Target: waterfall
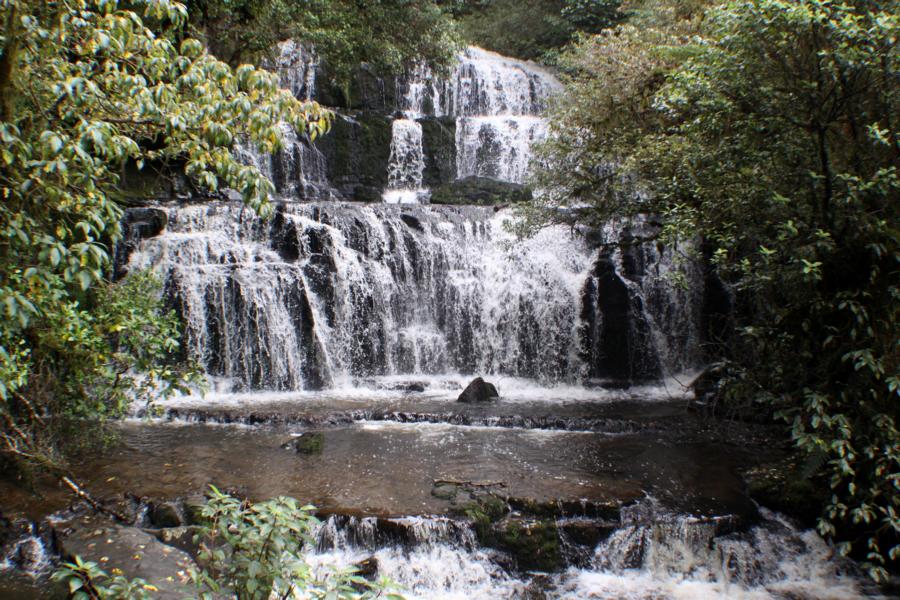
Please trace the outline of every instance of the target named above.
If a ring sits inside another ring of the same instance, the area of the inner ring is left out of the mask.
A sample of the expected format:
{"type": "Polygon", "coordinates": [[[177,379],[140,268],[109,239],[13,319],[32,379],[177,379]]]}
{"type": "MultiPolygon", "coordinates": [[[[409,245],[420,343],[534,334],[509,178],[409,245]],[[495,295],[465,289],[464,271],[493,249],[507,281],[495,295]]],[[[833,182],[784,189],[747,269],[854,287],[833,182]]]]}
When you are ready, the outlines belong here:
{"type": "Polygon", "coordinates": [[[274,65],[274,70],[278,73],[283,87],[291,91],[297,98],[307,100],[313,99],[316,94],[316,77],[319,66],[319,60],[314,50],[307,46],[291,40],[287,40],[278,45],[278,56],[274,65]]]}
{"type": "Polygon", "coordinates": [[[389,203],[419,203],[427,199],[428,191],[422,189],[424,165],[424,157],[422,141],[423,137],[423,132],[421,124],[411,119],[395,119],[392,124],[392,137],[388,179],[388,190],[384,195],[384,202],[389,203]]]}
{"type": "Polygon", "coordinates": [[[579,318],[581,290],[591,269],[594,253],[582,239],[563,227],[549,229],[516,246],[503,224],[511,214],[482,208],[420,207],[405,211],[387,205],[295,204],[283,206],[270,224],[261,221],[237,204],[213,204],[169,209],[166,233],[144,241],[131,257],[129,269],[155,269],[165,281],[167,295],[186,320],[186,349],[214,376],[230,378],[239,389],[316,389],[340,378],[376,375],[460,373],[499,373],[553,381],[578,379],[585,374],[579,318]]]}
{"type": "Polygon", "coordinates": [[[515,183],[525,183],[529,175],[533,145],[547,136],[547,121],[541,116],[553,94],[559,90],[559,84],[550,73],[533,64],[506,58],[477,48],[469,48],[459,54],[457,64],[449,77],[442,80],[421,64],[414,67],[400,86],[398,107],[404,117],[393,122],[388,192],[383,196],[386,202],[415,202],[427,197],[427,191],[421,190],[421,173],[425,162],[414,160],[421,156],[422,125],[415,128],[413,120],[428,117],[455,117],[457,178],[480,177],[515,183]],[[416,187],[409,187],[408,172],[411,167],[419,167],[419,178],[414,180],[416,187]],[[399,184],[394,180],[399,170],[405,178],[399,184]]]}

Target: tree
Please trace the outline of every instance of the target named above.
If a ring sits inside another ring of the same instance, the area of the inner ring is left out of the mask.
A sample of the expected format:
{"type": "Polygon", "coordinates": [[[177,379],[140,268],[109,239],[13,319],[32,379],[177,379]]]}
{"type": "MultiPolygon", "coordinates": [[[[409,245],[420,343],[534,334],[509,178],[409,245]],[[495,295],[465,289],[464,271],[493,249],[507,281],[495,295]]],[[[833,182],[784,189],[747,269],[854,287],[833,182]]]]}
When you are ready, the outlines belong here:
{"type": "Polygon", "coordinates": [[[375,1],[333,0],[189,0],[188,5],[192,25],[209,44],[212,52],[232,64],[244,61],[258,61],[264,58],[273,59],[272,52],[279,42],[289,38],[311,46],[326,66],[327,75],[339,86],[343,85],[362,62],[385,74],[396,74],[413,62],[424,61],[437,68],[448,66],[456,46],[456,35],[452,20],[432,0],[379,0],[375,1]]]}
{"type": "Polygon", "coordinates": [[[451,9],[455,14],[466,41],[503,54],[531,60],[546,59],[570,42],[581,33],[597,33],[618,23],[624,14],[620,10],[621,0],[475,0],[451,3],[451,9]]]}
{"type": "Polygon", "coordinates": [[[213,58],[196,39],[176,40],[186,19],[185,6],[165,0],[121,4],[116,0],[4,1],[0,6],[4,26],[0,44],[0,194],[0,305],[5,316],[0,322],[0,452],[20,465],[59,466],[59,426],[70,418],[94,419],[118,415],[142,390],[166,394],[190,381],[193,371],[171,364],[178,337],[176,316],[162,313],[150,277],[137,277],[117,285],[107,281],[111,247],[120,235],[119,221],[125,196],[118,184],[126,163],[140,168],[149,161],[181,165],[196,184],[211,191],[226,186],[240,192],[245,202],[262,215],[269,214],[272,185],[256,168],[238,163],[231,149],[237,140],[249,139],[266,152],[278,148],[282,138],[280,122],[285,121],[314,138],[328,129],[330,116],[313,103],[303,103],[278,87],[276,76],[244,64],[235,69],[213,58]]]}
{"type": "Polygon", "coordinates": [[[569,96],[557,110],[557,139],[547,147],[548,167],[542,175],[548,209],[578,202],[574,215],[587,220],[659,218],[663,224],[657,236],[664,242],[701,236],[719,273],[735,293],[739,331],[719,353],[722,401],[762,407],[787,419],[797,448],[807,456],[809,470],[825,476],[833,494],[825,501],[819,531],[842,542],[841,549],[865,560],[874,577],[881,577],[888,562],[899,558],[900,440],[897,429],[900,370],[898,346],[898,202],[900,157],[898,39],[898,3],[862,0],[839,4],[814,1],[738,0],[705,13],[702,20],[666,19],[669,28],[692,24],[703,37],[665,40],[657,31],[624,28],[582,44],[571,59],[582,66],[570,88],[576,93],[608,83],[610,89],[593,99],[569,96]]]}

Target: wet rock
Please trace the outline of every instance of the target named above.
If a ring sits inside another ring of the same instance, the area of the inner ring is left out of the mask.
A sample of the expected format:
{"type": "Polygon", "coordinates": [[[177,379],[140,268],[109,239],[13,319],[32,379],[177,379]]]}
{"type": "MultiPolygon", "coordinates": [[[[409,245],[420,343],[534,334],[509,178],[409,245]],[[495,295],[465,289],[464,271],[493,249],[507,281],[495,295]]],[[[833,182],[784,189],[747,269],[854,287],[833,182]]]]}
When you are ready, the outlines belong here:
{"type": "Polygon", "coordinates": [[[596,260],[593,275],[586,280],[582,293],[582,332],[584,348],[588,349],[584,356],[590,367],[589,376],[596,379],[610,379],[628,382],[658,378],[662,373],[660,358],[651,341],[652,333],[643,315],[643,300],[632,292],[625,278],[620,274],[612,257],[608,255],[601,255],[596,260]]]}
{"type": "Polygon", "coordinates": [[[182,526],[162,529],[145,529],[144,531],[154,536],[161,542],[167,545],[177,548],[186,552],[193,557],[196,557],[199,551],[199,543],[194,543],[194,538],[202,532],[200,526],[182,526]]]}
{"type": "Polygon", "coordinates": [[[448,184],[456,179],[457,173],[456,150],[456,118],[444,118],[426,118],[418,120],[422,127],[423,135],[422,139],[424,163],[423,182],[426,187],[433,189],[448,184]]]}
{"type": "Polygon", "coordinates": [[[480,376],[472,381],[458,397],[459,402],[469,403],[486,402],[500,397],[494,385],[485,381],[480,376]]]}
{"type": "Polygon", "coordinates": [[[522,600],[544,600],[552,597],[551,594],[553,586],[553,582],[552,578],[545,574],[541,573],[533,576],[523,591],[522,596],[522,600]]]}
{"type": "Polygon", "coordinates": [[[292,450],[300,454],[310,455],[317,454],[321,454],[323,447],[324,435],[320,433],[305,432],[282,444],[282,448],[288,450],[292,450]]]}
{"type": "Polygon", "coordinates": [[[149,513],[150,522],[154,528],[169,528],[182,526],[186,523],[179,506],[173,502],[162,502],[157,504],[153,505],[149,513]]]}
{"type": "Polygon", "coordinates": [[[617,523],[587,519],[572,519],[563,521],[559,524],[559,528],[572,543],[592,549],[596,547],[599,542],[607,538],[618,527],[617,523]]]}
{"type": "Polygon", "coordinates": [[[449,484],[435,486],[431,491],[431,495],[437,498],[447,500],[453,500],[457,497],[458,490],[457,486],[449,484]]]}
{"type": "Polygon", "coordinates": [[[377,576],[379,567],[378,561],[375,556],[371,556],[353,565],[356,570],[356,574],[367,579],[373,579],[377,576]]]}
{"type": "Polygon", "coordinates": [[[401,214],[400,219],[408,226],[412,229],[419,231],[424,231],[423,226],[419,218],[412,215],[406,214],[401,214]]]}
{"type": "Polygon", "coordinates": [[[747,485],[747,492],[758,504],[791,516],[807,527],[813,527],[822,509],[822,498],[828,497],[827,485],[805,475],[803,467],[795,457],[789,457],[782,460],[756,466],[745,471],[743,475],[747,485]]]}
{"type": "Polygon", "coordinates": [[[130,256],[138,247],[142,240],[157,236],[165,230],[168,220],[168,215],[164,210],[151,207],[139,207],[126,210],[121,220],[122,238],[115,248],[113,259],[116,278],[124,277],[127,273],[127,264],[130,256]]]}
{"type": "Polygon", "coordinates": [[[68,559],[79,556],[83,559],[95,562],[106,571],[120,570],[125,577],[142,579],[159,590],[152,596],[159,600],[179,600],[197,595],[188,575],[188,570],[197,566],[187,553],[161,542],[153,536],[137,528],[118,525],[102,517],[85,516],[68,523],[67,532],[60,537],[61,554],[68,559]]]}
{"type": "Polygon", "coordinates": [[[328,179],[341,196],[351,200],[366,202],[381,202],[382,193],[388,183],[388,169],[392,136],[392,119],[386,115],[369,112],[360,112],[351,117],[337,116],[332,123],[332,130],[317,141],[317,146],[325,157],[328,179]]]}

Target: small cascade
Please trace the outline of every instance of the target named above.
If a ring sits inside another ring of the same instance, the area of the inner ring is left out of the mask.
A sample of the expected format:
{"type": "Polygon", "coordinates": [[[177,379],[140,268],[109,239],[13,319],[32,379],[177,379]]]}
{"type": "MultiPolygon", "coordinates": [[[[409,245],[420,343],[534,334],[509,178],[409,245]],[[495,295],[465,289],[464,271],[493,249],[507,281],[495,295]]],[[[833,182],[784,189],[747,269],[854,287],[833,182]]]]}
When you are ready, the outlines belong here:
{"type": "Polygon", "coordinates": [[[412,69],[400,86],[400,111],[416,117],[440,117],[447,116],[460,117],[532,115],[539,116],[546,110],[550,98],[561,90],[561,85],[550,72],[536,64],[510,58],[476,47],[468,47],[457,56],[457,63],[449,76],[445,79],[437,78],[426,66],[418,65],[412,69]]]}
{"type": "Polygon", "coordinates": [[[299,99],[310,100],[316,96],[316,78],[319,67],[319,60],[315,51],[308,46],[300,44],[293,40],[287,40],[278,45],[278,56],[275,62],[274,69],[279,75],[283,87],[289,90],[299,99]]]}
{"type": "Polygon", "coordinates": [[[837,600],[878,596],[865,587],[865,581],[851,561],[838,557],[832,548],[811,530],[799,530],[778,515],[762,509],[761,523],[747,530],[736,530],[729,518],[700,519],[689,515],[664,513],[655,502],[647,501],[623,511],[621,526],[596,547],[592,565],[583,569],[570,569],[557,584],[553,596],[566,599],[620,597],[641,599],[661,597],[775,599],[785,598],[837,600]]]}
{"type": "Polygon", "coordinates": [[[395,204],[427,203],[428,191],[422,188],[424,167],[423,138],[423,132],[421,124],[412,119],[395,119],[392,124],[392,137],[388,178],[388,190],[383,194],[384,202],[395,204]]]}
{"type": "Polygon", "coordinates": [[[421,189],[421,174],[425,161],[409,161],[410,148],[418,159],[422,146],[421,124],[414,128],[412,119],[435,118],[455,118],[455,137],[456,179],[479,177],[520,184],[526,183],[530,171],[533,145],[547,136],[547,121],[541,116],[549,100],[561,87],[551,74],[536,65],[507,58],[473,47],[460,53],[456,67],[447,79],[438,79],[425,66],[419,65],[412,69],[400,86],[398,105],[404,116],[394,121],[388,188],[384,196],[386,202],[418,202],[428,193],[421,189]],[[411,188],[405,179],[398,185],[394,180],[399,168],[406,175],[409,164],[419,167],[419,178],[414,181],[417,187],[411,188]]]}
{"type": "Polygon", "coordinates": [[[534,143],[545,138],[547,133],[547,124],[544,118],[532,116],[481,116],[458,118],[456,129],[457,163],[457,175],[460,179],[468,177],[483,177],[516,183],[526,183],[532,160],[532,147],[534,143]]]}
{"type": "Polygon", "coordinates": [[[382,547],[389,546],[410,549],[446,544],[473,551],[478,545],[476,537],[471,525],[466,521],[442,517],[400,517],[394,518],[362,517],[334,515],[322,522],[313,534],[317,552],[350,551],[364,551],[373,552],[382,547]]]}

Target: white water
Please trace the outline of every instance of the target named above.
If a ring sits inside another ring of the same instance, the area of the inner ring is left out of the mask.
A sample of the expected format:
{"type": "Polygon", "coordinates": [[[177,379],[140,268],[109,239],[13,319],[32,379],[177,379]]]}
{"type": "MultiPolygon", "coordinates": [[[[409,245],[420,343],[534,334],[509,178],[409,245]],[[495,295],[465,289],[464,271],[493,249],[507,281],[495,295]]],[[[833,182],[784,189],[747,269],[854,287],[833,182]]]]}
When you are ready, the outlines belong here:
{"type": "Polygon", "coordinates": [[[517,183],[525,183],[530,173],[533,156],[532,148],[535,143],[545,138],[547,134],[547,123],[545,118],[534,116],[480,116],[457,118],[456,135],[457,159],[457,177],[462,178],[473,176],[482,177],[517,183]]]}
{"type": "Polygon", "coordinates": [[[492,209],[423,207],[407,214],[390,207],[333,204],[289,206],[268,225],[236,205],[207,205],[170,209],[168,231],[144,242],[131,258],[129,268],[158,270],[186,321],[188,353],[206,366],[209,375],[230,378],[243,389],[296,390],[335,385],[357,377],[473,373],[535,378],[547,383],[576,382],[586,377],[581,316],[582,293],[596,255],[583,240],[564,227],[550,228],[516,245],[504,226],[511,213],[492,209]]]}
{"type": "Polygon", "coordinates": [[[405,204],[426,202],[429,192],[423,188],[424,155],[423,148],[423,132],[421,124],[411,119],[395,119],[392,124],[392,137],[388,179],[388,189],[383,196],[384,202],[405,204]]]}
{"type": "Polygon", "coordinates": [[[526,183],[532,160],[532,146],[547,136],[547,124],[542,114],[550,98],[559,91],[560,85],[552,75],[535,64],[510,59],[478,48],[470,47],[461,53],[451,75],[443,81],[421,65],[414,68],[400,85],[400,108],[405,117],[394,121],[390,169],[390,182],[384,197],[385,202],[415,203],[427,200],[428,192],[421,187],[421,172],[424,165],[421,160],[422,137],[421,126],[414,130],[412,120],[431,116],[456,118],[456,154],[458,178],[477,176],[517,183],[526,183]],[[417,171],[418,177],[409,177],[417,171]]]}
{"type": "MultiPolygon", "coordinates": [[[[407,599],[478,600],[527,597],[528,591],[543,591],[546,598],[573,600],[848,600],[879,597],[846,560],[835,558],[833,550],[813,532],[798,530],[780,516],[764,510],[762,523],[747,532],[715,535],[716,522],[656,513],[645,515],[649,520],[630,523],[627,511],[621,527],[596,547],[591,565],[533,578],[529,575],[511,575],[499,566],[497,552],[478,548],[473,532],[448,527],[446,519],[419,518],[408,524],[414,543],[379,544],[376,519],[356,519],[337,525],[333,519],[324,523],[318,535],[319,547],[306,556],[309,562],[321,569],[327,566],[349,566],[374,556],[381,574],[398,583],[407,599]]],[[[636,511],[645,510],[650,501],[637,505],[636,511]]]]}

